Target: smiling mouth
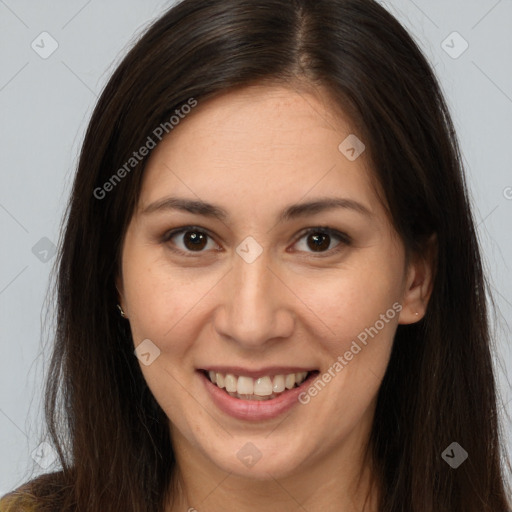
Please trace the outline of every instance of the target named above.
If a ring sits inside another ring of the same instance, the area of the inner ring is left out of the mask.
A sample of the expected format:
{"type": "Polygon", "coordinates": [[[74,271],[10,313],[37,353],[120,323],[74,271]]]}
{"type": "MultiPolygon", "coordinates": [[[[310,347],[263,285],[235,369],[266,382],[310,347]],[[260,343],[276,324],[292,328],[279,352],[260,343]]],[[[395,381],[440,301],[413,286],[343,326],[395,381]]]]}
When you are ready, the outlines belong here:
{"type": "Polygon", "coordinates": [[[304,372],[263,376],[255,379],[247,376],[239,376],[232,374],[226,374],[212,371],[200,370],[209,381],[232,397],[244,400],[249,400],[262,401],[271,400],[280,396],[287,391],[300,386],[311,377],[319,373],[318,370],[304,372]]]}

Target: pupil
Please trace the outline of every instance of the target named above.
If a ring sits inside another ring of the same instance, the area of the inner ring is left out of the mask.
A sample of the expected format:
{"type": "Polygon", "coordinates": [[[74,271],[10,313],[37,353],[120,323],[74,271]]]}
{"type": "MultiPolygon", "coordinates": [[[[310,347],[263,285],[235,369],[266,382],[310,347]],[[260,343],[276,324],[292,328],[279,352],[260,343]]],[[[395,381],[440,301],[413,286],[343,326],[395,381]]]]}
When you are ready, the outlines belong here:
{"type": "Polygon", "coordinates": [[[189,248],[197,249],[201,249],[204,247],[205,237],[202,233],[194,232],[190,231],[186,233],[185,240],[185,245],[189,248]],[[187,242],[191,242],[192,244],[190,247],[187,242]]]}
{"type": "Polygon", "coordinates": [[[322,234],[317,233],[310,235],[309,239],[315,240],[313,245],[308,244],[308,245],[312,250],[317,251],[325,249],[327,249],[329,245],[329,235],[325,234],[322,234]]]}

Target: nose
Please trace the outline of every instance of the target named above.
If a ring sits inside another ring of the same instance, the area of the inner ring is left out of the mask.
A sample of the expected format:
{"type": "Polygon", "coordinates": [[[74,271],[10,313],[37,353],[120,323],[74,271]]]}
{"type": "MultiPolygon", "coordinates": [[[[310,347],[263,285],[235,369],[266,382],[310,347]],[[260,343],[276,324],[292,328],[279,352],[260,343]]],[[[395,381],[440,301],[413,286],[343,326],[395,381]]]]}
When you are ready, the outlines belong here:
{"type": "Polygon", "coordinates": [[[228,339],[247,349],[262,349],[278,339],[290,337],[294,330],[295,318],[293,310],[293,294],[287,287],[279,273],[270,268],[266,250],[254,261],[249,263],[235,253],[233,260],[233,267],[223,280],[220,299],[221,305],[217,309],[214,324],[216,330],[220,336],[228,339]]]}

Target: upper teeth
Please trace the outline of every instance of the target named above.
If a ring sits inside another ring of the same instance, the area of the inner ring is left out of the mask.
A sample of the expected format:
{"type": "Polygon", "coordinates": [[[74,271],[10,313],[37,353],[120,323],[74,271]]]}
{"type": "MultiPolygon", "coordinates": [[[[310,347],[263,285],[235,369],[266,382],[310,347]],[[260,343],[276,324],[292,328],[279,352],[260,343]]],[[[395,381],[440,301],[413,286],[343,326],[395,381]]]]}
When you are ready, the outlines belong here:
{"type": "Polygon", "coordinates": [[[306,378],[308,372],[292,373],[285,375],[265,376],[255,379],[245,376],[236,376],[232,374],[224,374],[213,371],[208,371],[209,379],[220,388],[225,388],[226,391],[245,395],[269,396],[273,393],[280,393],[287,389],[293,388],[295,384],[300,385],[306,378]]]}

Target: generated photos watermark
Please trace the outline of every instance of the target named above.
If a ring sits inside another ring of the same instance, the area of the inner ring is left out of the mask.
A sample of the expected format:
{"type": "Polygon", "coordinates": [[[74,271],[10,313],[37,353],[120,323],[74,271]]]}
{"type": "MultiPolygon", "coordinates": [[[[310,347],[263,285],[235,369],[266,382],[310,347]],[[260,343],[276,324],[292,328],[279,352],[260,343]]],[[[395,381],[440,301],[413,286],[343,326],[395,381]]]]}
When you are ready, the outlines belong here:
{"type": "MultiPolygon", "coordinates": [[[[304,405],[308,404],[334,377],[341,372],[358,353],[361,352],[363,347],[355,340],[353,340],[351,346],[343,355],[339,355],[335,362],[322,374],[317,377],[307,390],[300,393],[297,400],[304,405]]],[[[363,346],[367,346],[368,337],[374,338],[402,309],[402,305],[396,302],[384,314],[380,314],[380,318],[375,322],[373,326],[366,328],[358,334],[357,339],[363,346]]]]}
{"type": "Polygon", "coordinates": [[[186,103],[174,111],[175,115],[173,114],[168,121],[163,122],[152,131],[152,134],[147,137],[146,141],[138,150],[133,152],[131,157],[100,187],[96,187],[93,192],[94,197],[99,200],[103,199],[142,161],[165,135],[171,132],[192,110],[199,103],[194,98],[190,98],[186,103]]]}

